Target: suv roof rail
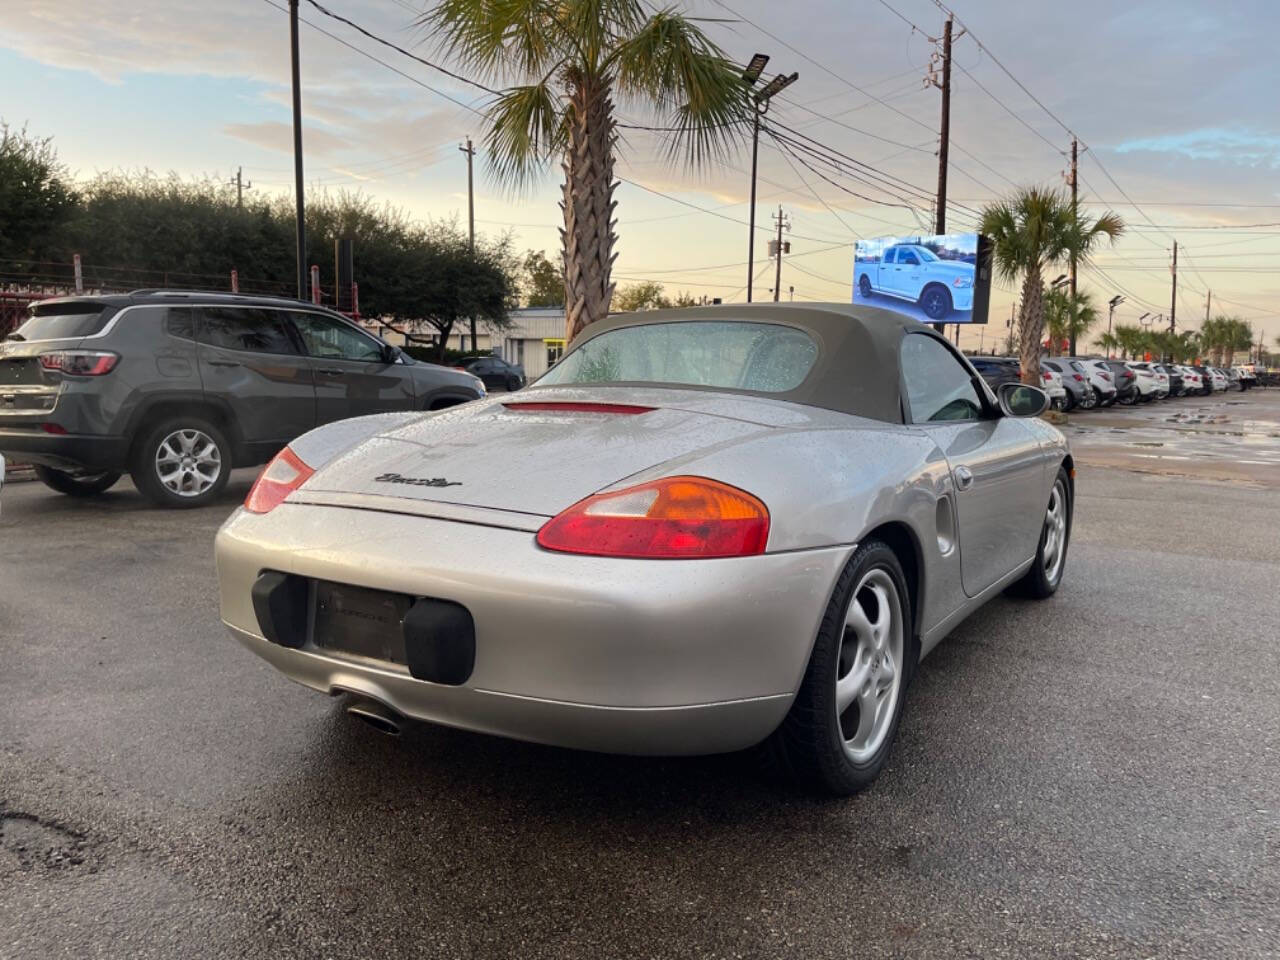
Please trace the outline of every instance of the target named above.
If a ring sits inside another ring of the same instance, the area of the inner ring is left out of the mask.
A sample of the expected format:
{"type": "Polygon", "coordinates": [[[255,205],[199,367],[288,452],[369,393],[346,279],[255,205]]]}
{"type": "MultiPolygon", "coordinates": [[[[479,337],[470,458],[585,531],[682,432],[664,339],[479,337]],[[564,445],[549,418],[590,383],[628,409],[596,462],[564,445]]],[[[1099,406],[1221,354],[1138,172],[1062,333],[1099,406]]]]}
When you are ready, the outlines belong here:
{"type": "Polygon", "coordinates": [[[304,304],[310,307],[325,306],[301,299],[271,294],[251,294],[216,291],[182,290],[158,288],[142,288],[130,291],[128,296],[166,296],[233,300],[271,300],[299,304],[304,304]]]}

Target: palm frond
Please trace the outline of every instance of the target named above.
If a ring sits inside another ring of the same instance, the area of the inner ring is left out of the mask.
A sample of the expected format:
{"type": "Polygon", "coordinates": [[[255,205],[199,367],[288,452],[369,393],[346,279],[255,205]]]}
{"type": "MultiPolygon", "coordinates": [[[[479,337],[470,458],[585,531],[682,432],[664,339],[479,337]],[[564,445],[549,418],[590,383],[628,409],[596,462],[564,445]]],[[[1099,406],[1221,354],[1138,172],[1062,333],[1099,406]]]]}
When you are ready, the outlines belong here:
{"type": "Polygon", "coordinates": [[[497,181],[514,192],[522,191],[533,185],[546,168],[551,157],[563,151],[567,142],[567,133],[563,103],[546,81],[540,83],[509,88],[501,93],[488,109],[490,126],[485,139],[490,170],[497,181]]]}
{"type": "Polygon", "coordinates": [[[558,13],[558,5],[550,0],[440,0],[416,21],[434,38],[436,49],[462,66],[478,73],[491,82],[526,82],[539,79],[565,58],[572,46],[565,34],[558,13]]]}
{"type": "Polygon", "coordinates": [[[609,64],[615,72],[618,92],[626,99],[645,102],[668,120],[668,153],[673,158],[682,156],[689,168],[701,168],[731,152],[751,118],[752,107],[748,87],[741,78],[741,68],[728,59],[691,19],[669,9],[655,12],[633,35],[619,44],[609,64]]]}

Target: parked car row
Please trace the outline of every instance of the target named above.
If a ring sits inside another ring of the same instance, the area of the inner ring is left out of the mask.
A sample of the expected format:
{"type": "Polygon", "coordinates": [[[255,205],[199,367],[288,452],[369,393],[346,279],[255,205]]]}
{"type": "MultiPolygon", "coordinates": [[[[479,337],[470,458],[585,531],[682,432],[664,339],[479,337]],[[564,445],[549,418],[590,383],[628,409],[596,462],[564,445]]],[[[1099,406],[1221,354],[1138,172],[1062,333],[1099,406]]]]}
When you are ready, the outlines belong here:
{"type": "MultiPolygon", "coordinates": [[[[1105,407],[1115,404],[1128,405],[1172,397],[1207,395],[1232,389],[1246,390],[1257,380],[1238,367],[1226,369],[1208,366],[1120,360],[1094,357],[1059,357],[1044,358],[1041,362],[1042,385],[1056,408],[1066,410],[1105,407]]],[[[969,360],[994,390],[1005,382],[1017,382],[1020,377],[1020,360],[1010,357],[976,356],[969,360]]]]}

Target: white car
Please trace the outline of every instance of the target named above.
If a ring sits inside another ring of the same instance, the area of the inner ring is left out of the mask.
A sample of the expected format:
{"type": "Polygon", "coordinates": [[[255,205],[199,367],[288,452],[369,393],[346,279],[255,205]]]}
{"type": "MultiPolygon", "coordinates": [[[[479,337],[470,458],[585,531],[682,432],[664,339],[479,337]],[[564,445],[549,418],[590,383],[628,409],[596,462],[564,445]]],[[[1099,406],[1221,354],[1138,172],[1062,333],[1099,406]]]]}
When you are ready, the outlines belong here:
{"type": "Polygon", "coordinates": [[[881,294],[916,303],[931,320],[943,320],[953,311],[972,311],[975,264],[960,260],[943,260],[927,247],[916,244],[896,244],[887,248],[879,261],[855,263],[855,284],[862,301],[869,301],[874,294],[881,294]]]}
{"type": "Polygon", "coordinates": [[[1126,366],[1133,371],[1136,377],[1135,383],[1139,393],[1140,402],[1148,402],[1157,398],[1161,395],[1157,374],[1149,368],[1147,363],[1127,362],[1126,366]]]}
{"type": "Polygon", "coordinates": [[[1197,394],[1202,391],[1203,385],[1201,375],[1190,366],[1182,365],[1176,365],[1175,370],[1176,368],[1182,378],[1184,394],[1197,394]]]}
{"type": "Polygon", "coordinates": [[[1140,362],[1132,365],[1135,370],[1144,370],[1152,376],[1155,384],[1155,395],[1157,399],[1165,399],[1169,394],[1169,378],[1160,368],[1158,364],[1150,362],[1140,362]]]}
{"type": "Polygon", "coordinates": [[[1099,406],[1110,406],[1116,402],[1118,386],[1114,381],[1113,374],[1105,359],[1095,358],[1073,358],[1082,366],[1097,397],[1099,406]]]}
{"type": "Polygon", "coordinates": [[[1042,374],[1042,387],[1048,395],[1053,409],[1060,409],[1065,406],[1067,393],[1063,381],[1062,374],[1050,369],[1042,364],[1041,368],[1042,374]]]}
{"type": "Polygon", "coordinates": [[[1227,390],[1229,385],[1229,379],[1223,371],[1215,367],[1207,368],[1212,378],[1212,388],[1214,392],[1223,392],[1227,390]]]}

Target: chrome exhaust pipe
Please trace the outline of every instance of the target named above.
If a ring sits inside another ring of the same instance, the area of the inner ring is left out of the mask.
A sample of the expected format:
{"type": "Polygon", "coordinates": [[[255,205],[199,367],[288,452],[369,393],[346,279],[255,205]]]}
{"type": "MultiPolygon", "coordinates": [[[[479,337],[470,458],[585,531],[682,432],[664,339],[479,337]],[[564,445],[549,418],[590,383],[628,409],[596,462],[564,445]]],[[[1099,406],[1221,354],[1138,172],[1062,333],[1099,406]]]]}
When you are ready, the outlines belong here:
{"type": "Polygon", "coordinates": [[[392,736],[399,736],[405,719],[390,707],[376,700],[360,696],[346,707],[346,712],[382,733],[392,736]]]}

